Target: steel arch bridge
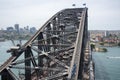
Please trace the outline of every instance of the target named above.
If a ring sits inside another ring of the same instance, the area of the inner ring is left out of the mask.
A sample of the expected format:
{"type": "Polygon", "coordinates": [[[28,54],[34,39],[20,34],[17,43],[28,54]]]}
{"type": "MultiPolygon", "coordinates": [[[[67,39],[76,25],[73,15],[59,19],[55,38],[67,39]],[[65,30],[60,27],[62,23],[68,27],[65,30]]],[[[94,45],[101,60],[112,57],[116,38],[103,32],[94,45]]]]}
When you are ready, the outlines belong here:
{"type": "Polygon", "coordinates": [[[65,9],[60,11],[53,16],[36,32],[34,36],[31,37],[24,45],[15,47],[13,47],[8,51],[12,54],[10,58],[0,66],[0,70],[1,78],[3,80],[80,80],[93,80],[94,78],[91,67],[93,66],[91,56],[91,51],[88,40],[88,29],[87,10],[89,10],[85,7],[86,8],[75,8],[65,9]],[[22,78],[18,77],[18,75],[12,69],[23,70],[23,74],[20,74],[22,78]],[[23,55],[24,59],[18,59],[22,54],[23,55]]]}

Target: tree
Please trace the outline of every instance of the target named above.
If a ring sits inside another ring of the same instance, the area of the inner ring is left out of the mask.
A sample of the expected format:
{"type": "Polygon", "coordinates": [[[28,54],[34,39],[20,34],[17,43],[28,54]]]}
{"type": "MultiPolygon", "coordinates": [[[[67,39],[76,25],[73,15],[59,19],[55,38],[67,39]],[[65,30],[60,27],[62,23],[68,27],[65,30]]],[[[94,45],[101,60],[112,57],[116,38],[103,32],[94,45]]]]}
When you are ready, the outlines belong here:
{"type": "Polygon", "coordinates": [[[107,52],[107,49],[105,48],[102,49],[104,50],[102,51],[107,52]]]}
{"type": "Polygon", "coordinates": [[[103,46],[104,44],[104,42],[100,42],[99,44],[103,46]]]}
{"type": "Polygon", "coordinates": [[[92,52],[94,48],[95,50],[95,45],[93,44],[90,45],[91,47],[92,52]]]}
{"type": "Polygon", "coordinates": [[[120,41],[118,44],[119,48],[120,46],[120,41]]]}

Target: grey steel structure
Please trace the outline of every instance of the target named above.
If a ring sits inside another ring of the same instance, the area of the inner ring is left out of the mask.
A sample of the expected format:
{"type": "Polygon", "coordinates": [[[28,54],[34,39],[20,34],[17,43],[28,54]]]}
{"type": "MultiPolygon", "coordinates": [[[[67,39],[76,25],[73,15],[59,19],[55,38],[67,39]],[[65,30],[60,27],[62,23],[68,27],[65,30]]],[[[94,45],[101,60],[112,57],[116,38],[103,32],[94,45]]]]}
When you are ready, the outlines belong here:
{"type": "Polygon", "coordinates": [[[89,76],[88,75],[88,79],[85,79],[84,74],[85,72],[89,71],[88,69],[90,60],[86,59],[89,61],[85,61],[85,49],[87,49],[89,51],[87,52],[88,54],[90,49],[86,48],[88,44],[88,29],[87,12],[87,8],[71,8],[73,9],[68,9],[62,10],[57,13],[52,17],[37,31],[35,35],[22,46],[14,47],[9,50],[9,53],[10,51],[12,55],[2,66],[1,64],[0,69],[1,79],[4,80],[50,80],[83,80],[83,77],[85,80],[90,80],[89,76]],[[14,69],[20,69],[24,70],[23,73],[23,78],[25,79],[19,78],[17,74],[12,71],[14,69]],[[17,59],[22,55],[24,55],[24,59],[17,59]]]}

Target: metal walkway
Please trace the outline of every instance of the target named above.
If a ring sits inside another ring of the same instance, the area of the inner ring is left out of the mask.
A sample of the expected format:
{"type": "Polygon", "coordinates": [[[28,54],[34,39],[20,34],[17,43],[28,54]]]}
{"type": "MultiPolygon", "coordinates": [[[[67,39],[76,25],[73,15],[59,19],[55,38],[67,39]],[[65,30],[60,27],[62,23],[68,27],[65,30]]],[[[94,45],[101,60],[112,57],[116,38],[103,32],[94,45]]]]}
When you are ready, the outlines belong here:
{"type": "MultiPolygon", "coordinates": [[[[62,10],[57,13],[46,22],[36,33],[31,39],[22,46],[21,47],[11,48],[9,52],[11,52],[12,56],[2,65],[0,67],[0,71],[2,80],[27,80],[80,80],[78,79],[82,80],[84,78],[83,75],[84,67],[85,69],[84,60],[85,52],[84,52],[88,42],[88,33],[87,14],[87,8],[71,8],[73,9],[68,9],[62,10]],[[12,72],[12,69],[15,69],[20,70],[20,69],[24,70],[24,71],[23,79],[20,79],[16,73],[12,72]],[[23,53],[24,55],[24,59],[18,60],[18,59],[23,53]]],[[[91,80],[89,79],[91,78],[87,79],[85,80],[91,80]]]]}

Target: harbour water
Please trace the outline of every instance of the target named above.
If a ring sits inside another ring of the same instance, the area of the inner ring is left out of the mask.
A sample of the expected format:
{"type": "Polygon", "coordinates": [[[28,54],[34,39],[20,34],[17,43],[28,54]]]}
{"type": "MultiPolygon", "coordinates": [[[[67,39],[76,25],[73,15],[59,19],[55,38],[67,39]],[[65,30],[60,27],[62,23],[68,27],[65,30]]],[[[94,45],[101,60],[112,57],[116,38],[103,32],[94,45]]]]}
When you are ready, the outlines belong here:
{"type": "MultiPolygon", "coordinates": [[[[8,40],[10,41],[6,41],[0,42],[0,65],[2,65],[11,55],[11,53],[10,53],[5,52],[11,48],[9,47],[13,47],[14,46],[12,42],[13,41],[8,40]]],[[[21,70],[17,71],[19,70],[13,69],[11,70],[16,74],[19,74],[19,71],[24,72],[21,70]]],[[[16,40],[14,41],[15,45],[16,45],[20,43],[18,40],[16,40]]],[[[24,55],[20,56],[20,60],[21,59],[25,58],[22,56],[24,55]]],[[[26,41],[27,40],[23,40],[22,43],[25,43],[26,41]]],[[[1,76],[0,75],[0,80],[1,80],[1,76]]],[[[18,76],[19,75],[17,75],[17,76],[18,76]]]]}
{"type": "MultiPolygon", "coordinates": [[[[0,42],[0,65],[6,61],[11,55],[12,54],[5,52],[11,48],[9,47],[13,47],[14,46],[12,42],[12,41],[9,40],[7,41],[0,42]]],[[[20,43],[18,40],[16,40],[14,41],[15,45],[16,45],[20,43]]],[[[27,40],[23,40],[22,43],[25,43],[26,41],[27,40]]]]}
{"type": "Polygon", "coordinates": [[[95,64],[95,77],[96,79],[94,80],[120,80],[120,47],[107,47],[108,51],[109,52],[104,53],[98,52],[93,52],[93,57],[95,64]]]}
{"type": "MultiPolygon", "coordinates": [[[[109,52],[103,53],[97,52],[93,52],[93,57],[95,64],[95,77],[96,79],[94,80],[120,80],[120,57],[119,59],[120,55],[120,47],[107,47],[108,51],[109,52]]],[[[0,65],[5,61],[11,56],[11,54],[6,52],[6,50],[7,50],[12,46],[13,46],[12,42],[10,41],[6,41],[4,42],[0,42],[0,65]]],[[[20,42],[16,41],[16,44],[20,42]]],[[[27,41],[23,41],[23,43],[25,42],[27,41]]]]}
{"type": "Polygon", "coordinates": [[[4,42],[0,42],[0,65],[6,61],[11,55],[12,54],[5,52],[12,46],[13,46],[12,42],[10,41],[2,41],[4,42]]]}

